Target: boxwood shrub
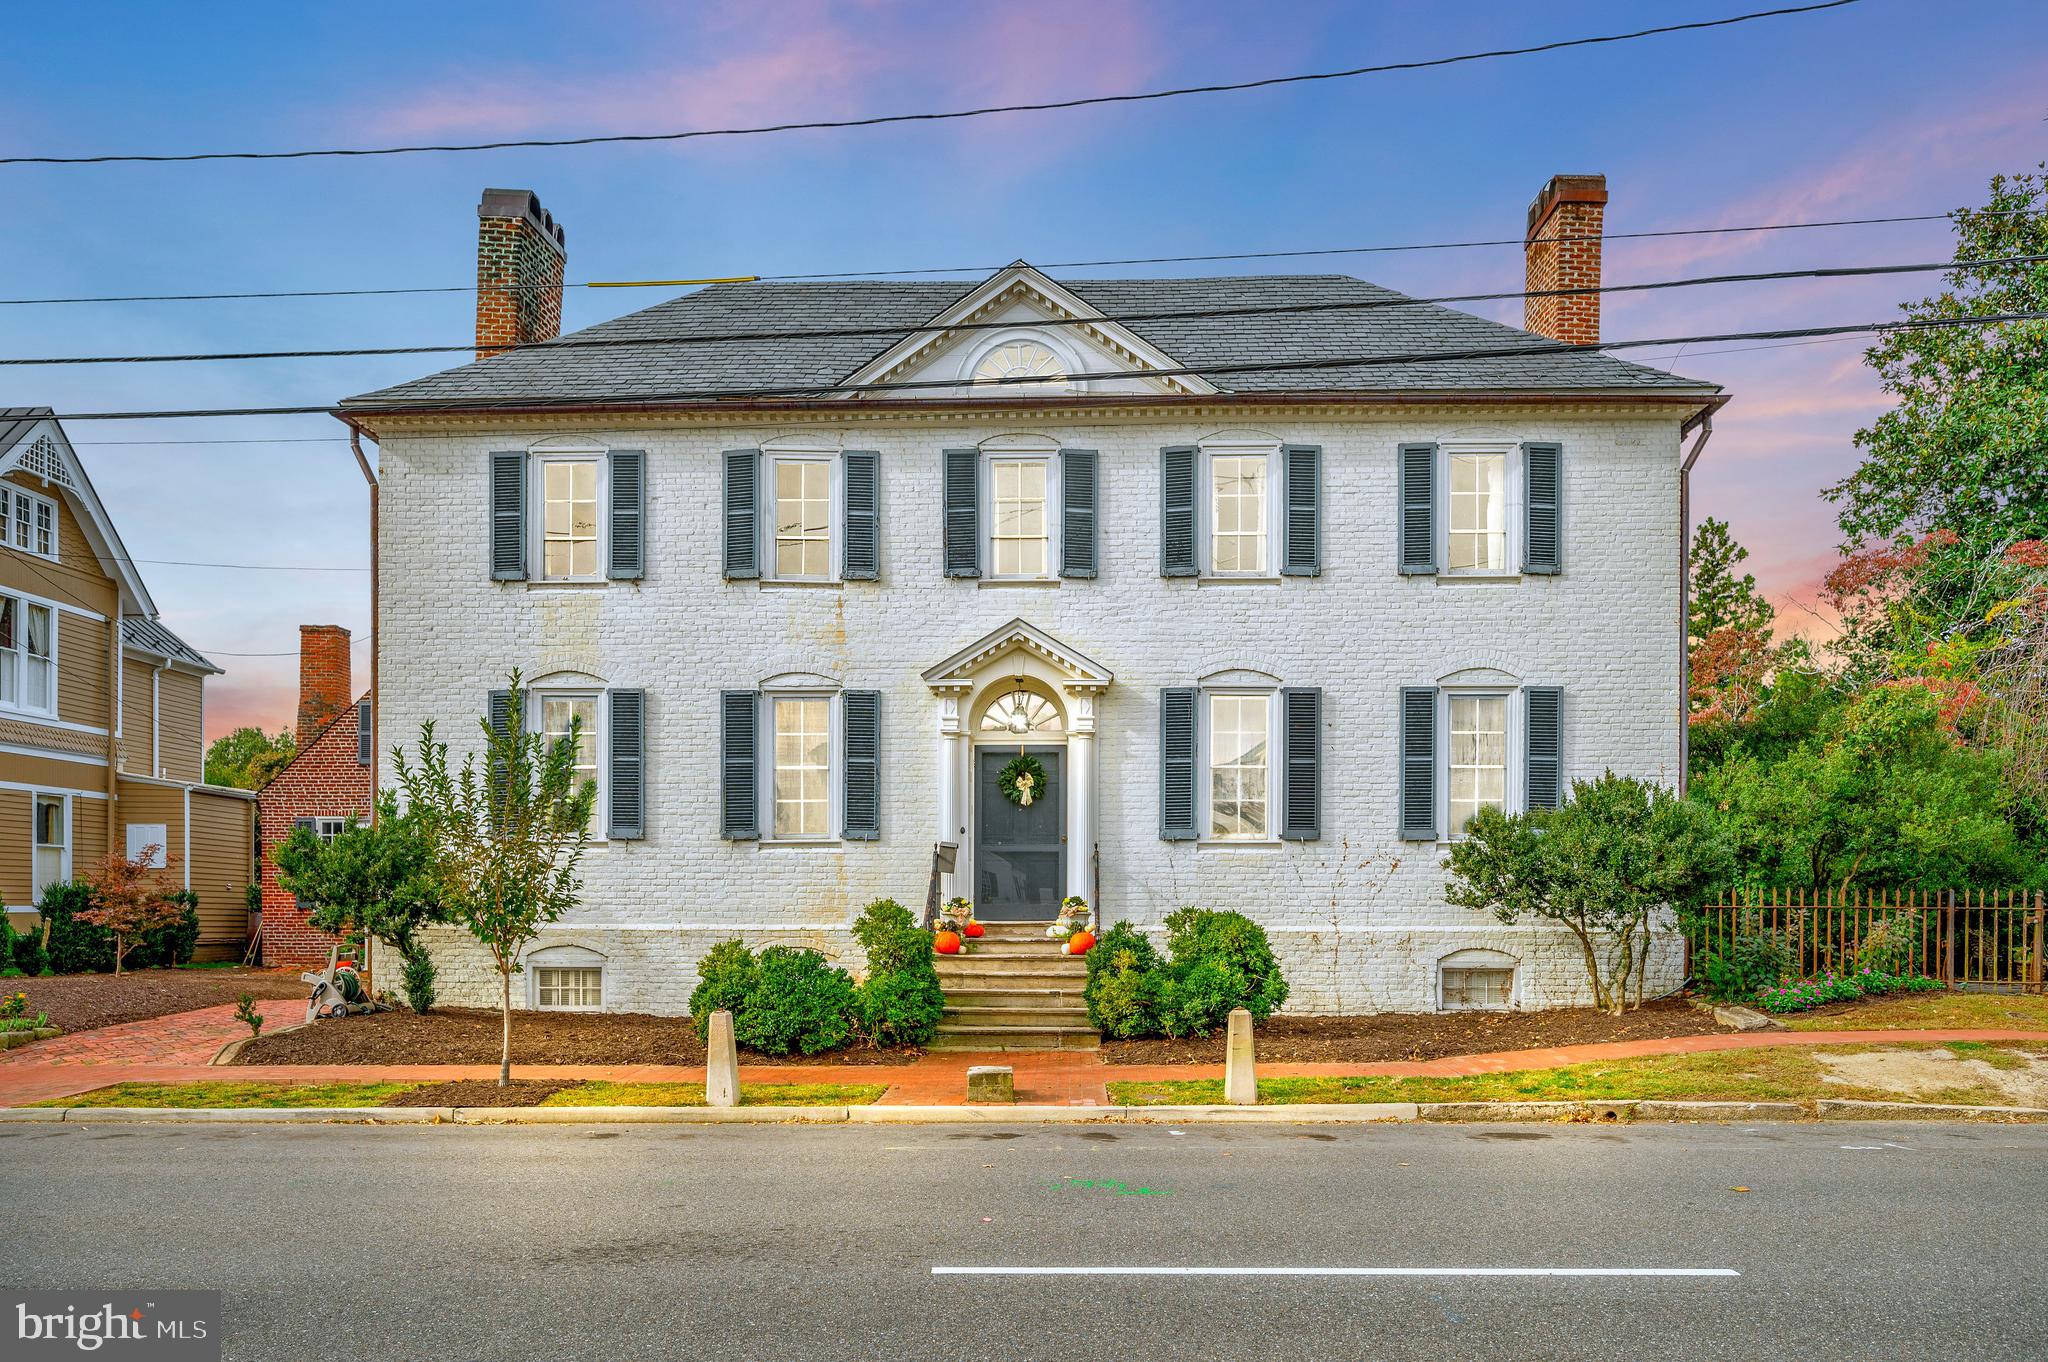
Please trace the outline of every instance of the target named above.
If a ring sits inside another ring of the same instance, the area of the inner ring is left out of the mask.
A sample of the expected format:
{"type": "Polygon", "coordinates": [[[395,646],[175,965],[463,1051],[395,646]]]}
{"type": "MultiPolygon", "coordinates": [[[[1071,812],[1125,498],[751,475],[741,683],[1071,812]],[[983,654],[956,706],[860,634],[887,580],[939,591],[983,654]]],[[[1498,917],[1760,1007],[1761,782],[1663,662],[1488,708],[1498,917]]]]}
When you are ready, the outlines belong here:
{"type": "Polygon", "coordinates": [[[771,946],[762,950],[755,959],[755,978],[735,1014],[735,1037],[739,1045],[768,1055],[814,1054],[844,1046],[852,1036],[856,989],[849,974],[831,965],[819,951],[786,946],[771,946]]]}
{"type": "Polygon", "coordinates": [[[1226,1024],[1229,1012],[1241,1006],[1262,1022],[1288,997],[1288,987],[1263,928],[1239,912],[1183,908],[1166,918],[1168,955],[1164,962],[1144,935],[1126,923],[1112,927],[1089,953],[1089,978],[1086,995],[1091,1023],[1112,1039],[1164,1034],[1179,1037],[1205,1037],[1226,1024]]]}
{"type": "Polygon", "coordinates": [[[754,955],[740,939],[732,939],[715,945],[698,964],[699,981],[689,1000],[689,1007],[700,1039],[708,1038],[708,1024],[711,1013],[722,1010],[738,1013],[756,980],[758,970],[754,955]]]}
{"type": "Polygon", "coordinates": [[[853,934],[867,955],[867,973],[857,992],[856,1009],[859,1031],[872,1044],[883,1047],[927,1044],[935,1033],[943,1014],[944,997],[935,962],[932,934],[922,929],[907,909],[890,898],[870,903],[853,926],[853,934]]]}

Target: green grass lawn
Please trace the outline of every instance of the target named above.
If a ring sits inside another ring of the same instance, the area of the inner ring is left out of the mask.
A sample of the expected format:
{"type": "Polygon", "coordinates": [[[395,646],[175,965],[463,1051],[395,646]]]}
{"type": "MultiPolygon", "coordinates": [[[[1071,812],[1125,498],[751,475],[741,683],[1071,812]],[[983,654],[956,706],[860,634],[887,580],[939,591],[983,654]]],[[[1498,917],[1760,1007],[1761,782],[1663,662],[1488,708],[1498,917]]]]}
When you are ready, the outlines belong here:
{"type": "MultiPolygon", "coordinates": [[[[1973,1084],[1908,1100],[1894,1089],[1821,1082],[1824,1069],[1815,1054],[1857,1054],[1909,1047],[1833,1046],[1763,1048],[1632,1059],[1456,1078],[1358,1077],[1273,1077],[1258,1081],[1260,1104],[1661,1099],[1684,1100],[1800,1100],[1820,1097],[1998,1105],[2012,1105],[2011,1099],[1994,1088],[1973,1084]]],[[[1174,1080],[1147,1082],[1113,1082],[1108,1085],[1110,1100],[1118,1105],[1213,1104],[1223,1102],[1222,1080],[1174,1080]]],[[[2001,1068],[2018,1067],[2025,1062],[1997,1045],[1944,1046],[2001,1068]]]]}
{"type": "Polygon", "coordinates": [[[383,1105],[387,1100],[420,1085],[413,1082],[303,1084],[247,1081],[243,1082],[201,1082],[176,1084],[122,1083],[30,1105],[49,1107],[239,1108],[372,1107],[383,1105]]]}
{"type": "Polygon", "coordinates": [[[1790,1030],[1826,1030],[1948,1028],[2048,1029],[2048,995],[1952,992],[1933,992],[1867,1000],[1849,1007],[1820,1014],[1793,1014],[1780,1018],[1790,1030]]]}
{"type": "MultiPolygon", "coordinates": [[[[554,1107],[633,1106],[704,1106],[706,1089],[702,1083],[620,1083],[593,1081],[549,1095],[540,1105],[554,1107]]],[[[880,1099],[887,1085],[789,1084],[741,1084],[741,1106],[821,1106],[866,1105],[880,1099]]]]}

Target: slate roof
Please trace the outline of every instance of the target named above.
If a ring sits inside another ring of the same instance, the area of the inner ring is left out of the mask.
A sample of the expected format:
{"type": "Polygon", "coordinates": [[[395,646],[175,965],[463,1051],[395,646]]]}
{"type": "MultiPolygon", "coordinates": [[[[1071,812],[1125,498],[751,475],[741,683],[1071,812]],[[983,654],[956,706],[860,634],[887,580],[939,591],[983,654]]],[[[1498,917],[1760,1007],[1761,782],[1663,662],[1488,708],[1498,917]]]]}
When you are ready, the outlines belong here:
{"type": "Polygon", "coordinates": [[[223,670],[192,648],[155,618],[136,615],[124,615],[121,620],[121,630],[124,646],[173,660],[185,662],[220,675],[223,670]]]}
{"type": "MultiPolygon", "coordinates": [[[[767,389],[829,390],[984,282],[983,280],[722,283],[580,331],[562,340],[628,342],[587,348],[551,342],[347,399],[343,410],[638,403],[767,389]],[[879,334],[660,345],[665,337],[877,327],[879,334]]],[[[1447,351],[1541,349],[1553,343],[1540,336],[1435,304],[1334,308],[1330,305],[1405,303],[1404,295],[1346,275],[1310,275],[1131,280],[1062,280],[1060,284],[1107,316],[1236,308],[1319,307],[1330,310],[1124,322],[1127,328],[1228,393],[1278,393],[1715,391],[1715,386],[1593,352],[1466,358],[1340,367],[1326,361],[1447,351]],[[1277,362],[1301,367],[1232,373],[1226,366],[1277,362]]]]}

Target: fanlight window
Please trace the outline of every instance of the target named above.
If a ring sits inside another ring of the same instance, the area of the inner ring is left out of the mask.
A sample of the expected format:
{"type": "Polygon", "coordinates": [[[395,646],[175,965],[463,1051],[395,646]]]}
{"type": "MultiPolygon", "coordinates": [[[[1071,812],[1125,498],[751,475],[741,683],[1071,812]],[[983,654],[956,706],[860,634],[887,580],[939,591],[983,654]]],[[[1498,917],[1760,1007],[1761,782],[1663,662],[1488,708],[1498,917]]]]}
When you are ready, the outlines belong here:
{"type": "Polygon", "coordinates": [[[1009,380],[1000,387],[987,390],[998,393],[1017,390],[1029,392],[1054,390],[1065,386],[1066,373],[1059,359],[1049,348],[1035,341],[1018,341],[998,345],[979,361],[972,375],[978,380],[1009,380]]]}
{"type": "Polygon", "coordinates": [[[980,726],[982,732],[1020,735],[1058,730],[1062,723],[1062,716],[1057,706],[1048,698],[1028,691],[1018,690],[1002,697],[992,703],[984,714],[980,726]]]}

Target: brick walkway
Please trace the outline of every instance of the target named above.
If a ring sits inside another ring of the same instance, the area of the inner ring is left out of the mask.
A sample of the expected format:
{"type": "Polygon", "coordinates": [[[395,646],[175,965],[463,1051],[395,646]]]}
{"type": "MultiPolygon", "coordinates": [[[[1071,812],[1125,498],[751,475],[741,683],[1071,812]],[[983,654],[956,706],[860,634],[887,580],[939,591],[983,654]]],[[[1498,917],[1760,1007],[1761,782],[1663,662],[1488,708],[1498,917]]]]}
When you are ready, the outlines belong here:
{"type": "MultiPolygon", "coordinates": [[[[0,1108],[71,1095],[119,1082],[262,1081],[332,1082],[435,1081],[496,1077],[496,1065],[323,1066],[283,1065],[211,1067],[207,1062],[223,1043],[247,1033],[228,1007],[214,1007],[40,1042],[0,1055],[0,1108]]],[[[1096,1052],[1045,1052],[997,1054],[943,1053],[900,1066],[808,1064],[743,1066],[743,1081],[750,1084],[887,1084],[881,1103],[892,1105],[956,1105],[964,1103],[965,1071],[970,1064],[1009,1064],[1014,1070],[1019,1102],[1081,1106],[1105,1105],[1107,1082],[1221,1078],[1221,1065],[1107,1065],[1096,1052]]],[[[1265,1064],[1261,1076],[1370,1076],[1455,1077],[1650,1056],[1783,1046],[1926,1043],[1961,1041],[2048,1041],[2048,1032],[2004,1029],[1946,1029],[1725,1033],[1373,1064],[1265,1064]]],[[[703,1067],[652,1065],[516,1065],[516,1078],[598,1079],[616,1082],[702,1082],[703,1067]]],[[[303,1018],[303,1003],[280,999],[259,1004],[271,1027],[303,1018]]]]}

